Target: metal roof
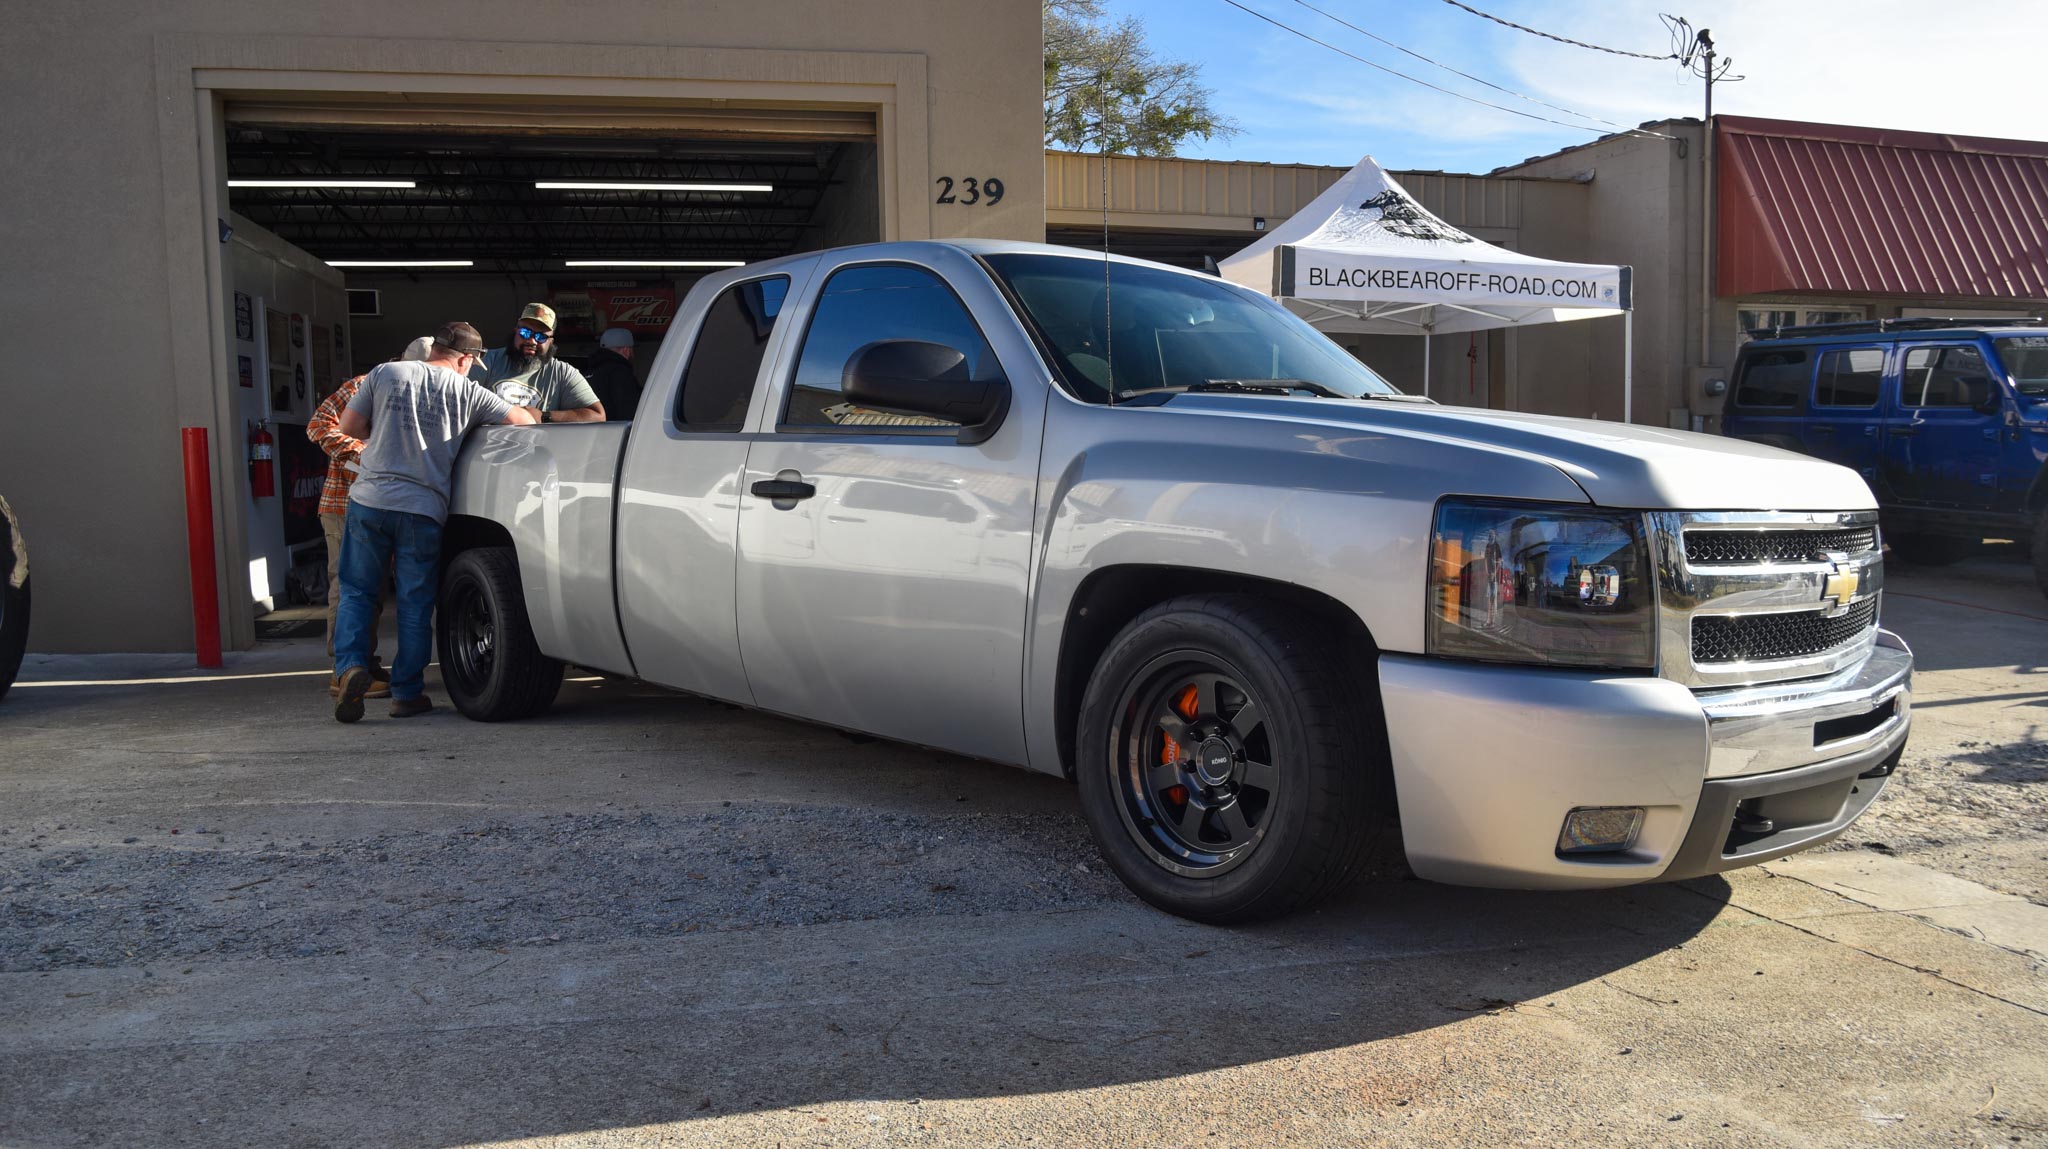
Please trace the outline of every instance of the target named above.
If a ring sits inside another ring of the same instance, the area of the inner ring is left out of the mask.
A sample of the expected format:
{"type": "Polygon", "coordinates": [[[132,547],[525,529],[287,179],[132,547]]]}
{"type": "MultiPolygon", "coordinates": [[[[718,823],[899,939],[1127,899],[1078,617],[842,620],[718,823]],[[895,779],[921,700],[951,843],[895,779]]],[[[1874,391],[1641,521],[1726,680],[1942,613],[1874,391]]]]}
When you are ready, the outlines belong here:
{"type": "Polygon", "coordinates": [[[2048,143],[1980,138],[1739,117],[1717,116],[1718,294],[1728,297],[1783,292],[2048,300],[2048,143]]]}

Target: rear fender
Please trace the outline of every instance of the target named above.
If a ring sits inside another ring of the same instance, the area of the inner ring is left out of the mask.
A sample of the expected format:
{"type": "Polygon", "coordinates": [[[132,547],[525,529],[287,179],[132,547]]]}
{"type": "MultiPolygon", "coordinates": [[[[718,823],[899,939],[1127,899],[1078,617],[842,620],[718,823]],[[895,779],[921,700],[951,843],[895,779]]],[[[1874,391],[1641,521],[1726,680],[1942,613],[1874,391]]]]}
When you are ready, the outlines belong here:
{"type": "Polygon", "coordinates": [[[490,427],[471,436],[457,463],[450,515],[471,516],[501,525],[515,547],[529,619],[538,648],[549,657],[629,676],[634,670],[619,627],[615,600],[613,535],[615,481],[629,423],[490,427]]]}

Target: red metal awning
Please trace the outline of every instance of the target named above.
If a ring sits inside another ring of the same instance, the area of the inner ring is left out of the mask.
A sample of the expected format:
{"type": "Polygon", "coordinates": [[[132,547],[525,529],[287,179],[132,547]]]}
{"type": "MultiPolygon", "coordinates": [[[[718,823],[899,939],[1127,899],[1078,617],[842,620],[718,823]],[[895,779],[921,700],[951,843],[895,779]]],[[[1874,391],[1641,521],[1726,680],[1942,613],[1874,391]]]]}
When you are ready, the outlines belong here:
{"type": "Polygon", "coordinates": [[[1788,292],[2036,300],[2048,298],[2048,143],[1966,137],[1741,117],[1717,116],[1718,295],[1733,296],[1788,292]]]}

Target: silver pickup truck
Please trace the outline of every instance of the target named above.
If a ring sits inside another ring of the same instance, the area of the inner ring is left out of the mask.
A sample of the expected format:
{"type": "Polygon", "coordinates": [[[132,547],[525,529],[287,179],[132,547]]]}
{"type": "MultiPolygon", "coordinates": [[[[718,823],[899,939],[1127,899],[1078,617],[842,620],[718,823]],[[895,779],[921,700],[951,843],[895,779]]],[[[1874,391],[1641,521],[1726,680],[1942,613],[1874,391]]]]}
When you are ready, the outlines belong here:
{"type": "Polygon", "coordinates": [[[1071,778],[1101,854],[1135,893],[1167,911],[1211,922],[1245,921],[1306,906],[1398,848],[1419,876],[1459,884],[1578,889],[1697,876],[1770,859],[1835,837],[1877,797],[1907,741],[1911,653],[1878,623],[1883,570],[1874,499],[1855,472],[1776,449],[1677,431],[1434,405],[1403,394],[1271,300],[1206,275],[1056,247],[979,241],[894,243],[803,254],[709,276],[691,291],[657,357],[635,423],[489,429],[464,448],[448,528],[438,636],[446,691],[470,718],[503,721],[546,709],[569,663],[715,699],[1071,778]]]}

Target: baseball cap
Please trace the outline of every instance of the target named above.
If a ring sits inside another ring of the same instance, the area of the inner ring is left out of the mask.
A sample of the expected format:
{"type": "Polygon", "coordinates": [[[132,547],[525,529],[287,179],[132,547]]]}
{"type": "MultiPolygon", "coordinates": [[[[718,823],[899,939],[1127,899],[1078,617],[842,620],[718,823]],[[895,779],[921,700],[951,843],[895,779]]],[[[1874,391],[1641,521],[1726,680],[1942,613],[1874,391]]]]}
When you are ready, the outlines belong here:
{"type": "Polygon", "coordinates": [[[613,349],[630,348],[636,344],[633,334],[627,328],[613,327],[605,330],[599,337],[600,346],[613,349]]]}
{"type": "Polygon", "coordinates": [[[537,323],[552,332],[556,328],[557,316],[555,310],[543,303],[533,302],[526,305],[520,316],[520,322],[537,323]]]}
{"type": "Polygon", "coordinates": [[[437,347],[464,354],[476,354],[484,349],[482,337],[474,327],[466,322],[456,321],[442,325],[434,337],[433,342],[437,347]]]}

